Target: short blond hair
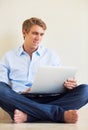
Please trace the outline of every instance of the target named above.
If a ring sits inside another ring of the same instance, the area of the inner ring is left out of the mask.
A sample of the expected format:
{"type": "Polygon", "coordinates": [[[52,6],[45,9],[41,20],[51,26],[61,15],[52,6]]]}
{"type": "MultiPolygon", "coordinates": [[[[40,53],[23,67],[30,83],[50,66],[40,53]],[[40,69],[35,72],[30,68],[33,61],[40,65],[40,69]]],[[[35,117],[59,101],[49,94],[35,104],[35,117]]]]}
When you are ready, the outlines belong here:
{"type": "Polygon", "coordinates": [[[25,20],[22,25],[22,30],[24,30],[28,33],[30,30],[30,29],[33,25],[37,25],[41,27],[45,30],[47,29],[45,22],[38,18],[34,17],[31,18],[26,20],[25,20]]]}

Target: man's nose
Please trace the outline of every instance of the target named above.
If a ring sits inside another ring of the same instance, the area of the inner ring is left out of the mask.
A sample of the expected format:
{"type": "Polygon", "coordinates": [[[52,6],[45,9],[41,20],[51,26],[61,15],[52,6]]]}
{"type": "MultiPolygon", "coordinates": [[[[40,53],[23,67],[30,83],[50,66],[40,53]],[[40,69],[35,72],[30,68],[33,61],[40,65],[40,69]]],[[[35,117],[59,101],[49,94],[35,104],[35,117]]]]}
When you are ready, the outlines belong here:
{"type": "Polygon", "coordinates": [[[41,35],[37,35],[37,38],[38,40],[41,39],[41,35]]]}

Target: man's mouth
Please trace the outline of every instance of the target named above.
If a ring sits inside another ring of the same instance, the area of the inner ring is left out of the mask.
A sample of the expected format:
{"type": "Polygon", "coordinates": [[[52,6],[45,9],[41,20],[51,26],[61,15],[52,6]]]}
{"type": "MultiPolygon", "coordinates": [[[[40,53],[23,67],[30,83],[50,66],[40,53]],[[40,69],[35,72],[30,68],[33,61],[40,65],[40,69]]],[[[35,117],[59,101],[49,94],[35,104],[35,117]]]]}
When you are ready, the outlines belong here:
{"type": "Polygon", "coordinates": [[[33,41],[34,45],[38,45],[39,43],[39,41],[34,41],[34,43],[33,41]]]}

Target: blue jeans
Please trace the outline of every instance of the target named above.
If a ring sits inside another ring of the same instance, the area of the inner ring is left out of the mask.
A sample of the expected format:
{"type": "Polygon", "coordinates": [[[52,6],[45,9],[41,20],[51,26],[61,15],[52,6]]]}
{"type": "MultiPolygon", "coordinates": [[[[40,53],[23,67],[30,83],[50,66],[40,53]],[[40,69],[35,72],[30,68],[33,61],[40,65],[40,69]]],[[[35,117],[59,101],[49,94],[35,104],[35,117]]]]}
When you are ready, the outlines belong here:
{"type": "Polygon", "coordinates": [[[47,121],[54,122],[64,122],[64,111],[69,110],[79,109],[80,108],[85,105],[88,101],[88,85],[84,84],[82,84],[72,90],[67,90],[66,93],[59,95],[55,96],[37,97],[31,97],[27,95],[22,95],[17,93],[10,88],[10,86],[3,82],[0,82],[0,107],[1,107],[10,114],[10,115],[13,120],[14,114],[14,110],[17,109],[18,109],[26,113],[28,118],[27,121],[28,122],[42,122],[40,121],[49,122],[47,121]]]}

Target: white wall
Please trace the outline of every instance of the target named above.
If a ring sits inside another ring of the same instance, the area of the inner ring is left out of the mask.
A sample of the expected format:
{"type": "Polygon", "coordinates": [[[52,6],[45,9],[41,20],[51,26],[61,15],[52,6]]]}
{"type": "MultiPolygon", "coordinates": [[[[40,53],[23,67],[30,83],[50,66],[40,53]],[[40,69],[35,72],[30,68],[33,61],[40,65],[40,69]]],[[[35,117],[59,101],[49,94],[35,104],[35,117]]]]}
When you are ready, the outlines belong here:
{"type": "Polygon", "coordinates": [[[88,0],[0,0],[0,58],[7,51],[21,44],[22,44],[23,40],[21,32],[21,26],[23,21],[28,18],[33,17],[38,17],[42,19],[46,22],[48,28],[44,37],[43,42],[46,46],[52,49],[53,48],[60,56],[64,65],[75,66],[77,66],[79,71],[78,70],[77,76],[78,82],[84,83],[88,83],[88,62],[87,58],[88,52],[87,50],[88,46],[87,44],[88,40],[88,35],[87,37],[88,31],[88,0]]]}

